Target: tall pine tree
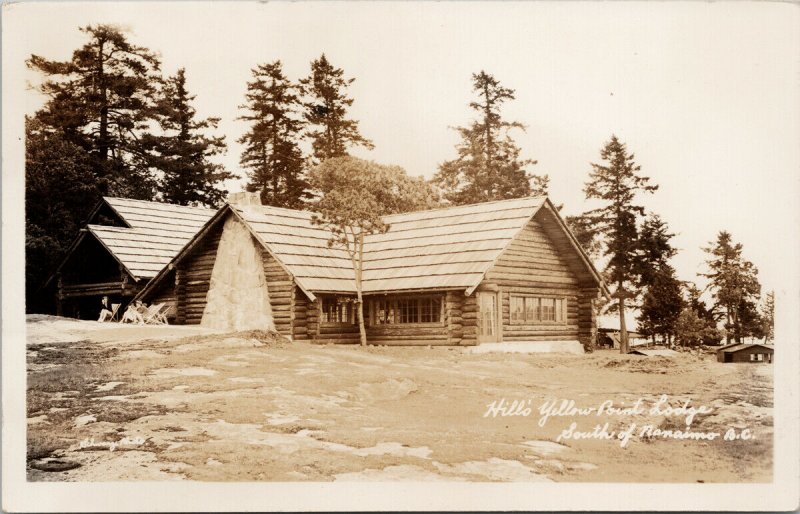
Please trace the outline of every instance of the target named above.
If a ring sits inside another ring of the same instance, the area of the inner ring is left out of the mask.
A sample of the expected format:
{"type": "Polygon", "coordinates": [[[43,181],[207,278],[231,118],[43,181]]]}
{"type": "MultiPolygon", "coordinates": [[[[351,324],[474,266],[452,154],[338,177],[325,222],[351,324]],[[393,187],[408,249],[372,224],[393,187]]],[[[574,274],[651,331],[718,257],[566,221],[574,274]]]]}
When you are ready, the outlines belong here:
{"type": "Polygon", "coordinates": [[[149,159],[141,144],[142,138],[156,119],[154,101],[160,79],[160,62],[156,54],[146,48],[130,43],[121,29],[112,25],[99,25],[80,28],[90,39],[85,45],[75,51],[69,61],[55,61],[33,54],[27,62],[29,67],[42,73],[46,79],[37,87],[49,100],[36,116],[43,124],[59,131],[64,140],[81,148],[89,154],[91,167],[100,193],[148,200],[154,198],[156,181],[149,168],[149,159]]]}
{"type": "Polygon", "coordinates": [[[747,309],[749,316],[751,304],[753,308],[759,297],[761,287],[757,278],[758,270],[752,263],[743,258],[742,253],[743,246],[739,243],[735,243],[730,233],[726,231],[721,231],[714,242],[710,243],[710,246],[702,249],[710,256],[706,263],[709,269],[708,273],[699,274],[710,280],[709,287],[715,300],[714,309],[724,314],[728,343],[733,337],[736,342],[740,342],[744,334],[741,314],[743,309],[747,309]]]}
{"type": "Polygon", "coordinates": [[[527,167],[537,163],[533,160],[520,158],[521,150],[509,134],[512,129],[525,129],[521,123],[505,121],[499,112],[505,102],[515,99],[515,91],[502,86],[493,76],[483,71],[472,75],[473,89],[478,99],[468,104],[480,117],[469,126],[456,128],[462,139],[456,147],[458,155],[456,159],[442,163],[433,180],[442,190],[446,199],[455,204],[465,204],[546,194],[549,177],[532,175],[527,172],[527,167]]]}
{"type": "Polygon", "coordinates": [[[247,112],[237,119],[250,122],[250,128],[238,141],[246,146],[239,160],[243,168],[249,170],[246,190],[260,193],[263,204],[291,208],[302,208],[305,199],[309,198],[308,184],[304,176],[305,161],[299,145],[304,125],[299,112],[302,106],[298,87],[286,78],[282,70],[282,64],[279,60],[272,63],[259,65],[252,70],[253,81],[247,83],[246,103],[239,107],[247,112]]]}
{"type": "Polygon", "coordinates": [[[354,82],[354,78],[345,79],[342,68],[335,68],[323,53],[320,58],[312,61],[310,75],[300,81],[305,98],[305,120],[309,127],[307,134],[311,141],[314,164],[318,164],[326,159],[347,156],[349,147],[362,146],[368,149],[374,148],[373,143],[361,135],[358,126],[358,121],[347,118],[348,111],[354,100],[347,95],[347,88],[354,82]]]}
{"type": "Polygon", "coordinates": [[[640,313],[638,319],[641,331],[654,339],[656,335],[661,335],[664,341],[668,341],[675,334],[675,325],[683,308],[681,284],[674,269],[668,261],[677,253],[670,243],[673,234],[668,233],[666,224],[658,215],[650,215],[643,221],[638,241],[639,255],[635,262],[639,290],[643,291],[640,313]]]}
{"type": "Polygon", "coordinates": [[[620,319],[621,353],[628,353],[628,334],[624,316],[626,299],[634,296],[632,287],[637,282],[638,238],[637,219],[644,215],[644,207],[635,204],[637,194],[654,192],[659,186],[649,185],[649,178],[638,175],[641,168],[635,163],[633,154],[628,154],[626,146],[613,134],[611,139],[601,151],[601,157],[605,164],[591,164],[590,178],[584,189],[587,199],[595,199],[605,202],[603,206],[588,212],[583,215],[593,223],[597,231],[603,237],[604,253],[610,258],[605,271],[607,279],[615,288],[613,295],[616,300],[616,308],[620,319]]]}
{"type": "Polygon", "coordinates": [[[161,131],[160,135],[148,135],[144,139],[152,154],[150,164],[163,173],[159,185],[161,198],[166,202],[184,205],[199,205],[216,206],[228,193],[219,187],[220,182],[235,177],[221,165],[213,162],[212,158],[227,151],[223,136],[209,136],[206,132],[217,127],[219,118],[197,119],[195,108],[191,105],[196,97],[187,91],[185,69],[181,68],[176,75],[165,80],[157,106],[161,131]]]}

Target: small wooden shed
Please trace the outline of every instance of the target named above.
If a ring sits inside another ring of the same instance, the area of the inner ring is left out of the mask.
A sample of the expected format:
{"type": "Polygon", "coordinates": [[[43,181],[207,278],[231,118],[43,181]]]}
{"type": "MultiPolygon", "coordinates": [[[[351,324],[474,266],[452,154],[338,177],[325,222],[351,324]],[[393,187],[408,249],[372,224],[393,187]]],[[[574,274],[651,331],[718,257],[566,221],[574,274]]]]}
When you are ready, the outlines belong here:
{"type": "MultiPolygon", "coordinates": [[[[363,286],[368,341],[373,344],[430,345],[473,345],[484,342],[523,341],[575,341],[594,345],[596,326],[594,300],[609,293],[600,276],[547,197],[532,197],[387,216],[390,231],[365,238],[363,286]]],[[[208,314],[208,300],[220,254],[230,250],[221,247],[226,224],[237,223],[247,228],[261,255],[264,277],[276,329],[290,339],[340,343],[358,343],[358,331],[354,308],[355,284],[351,261],[342,249],[328,247],[329,232],[311,223],[311,212],[248,204],[226,204],[136,297],[149,303],[167,301],[176,303],[175,323],[200,324],[208,314]]]]}
{"type": "Polygon", "coordinates": [[[772,345],[758,344],[736,343],[719,348],[716,352],[718,362],[729,363],[734,362],[773,363],[774,348],[772,345]]]}
{"type": "Polygon", "coordinates": [[[106,295],[111,303],[120,303],[123,307],[161,270],[213,215],[215,211],[207,208],[182,206],[164,203],[111,197],[103,197],[93,211],[56,270],[44,285],[43,290],[53,295],[56,314],[87,319],[97,319],[101,306],[101,298],[106,295]]]}

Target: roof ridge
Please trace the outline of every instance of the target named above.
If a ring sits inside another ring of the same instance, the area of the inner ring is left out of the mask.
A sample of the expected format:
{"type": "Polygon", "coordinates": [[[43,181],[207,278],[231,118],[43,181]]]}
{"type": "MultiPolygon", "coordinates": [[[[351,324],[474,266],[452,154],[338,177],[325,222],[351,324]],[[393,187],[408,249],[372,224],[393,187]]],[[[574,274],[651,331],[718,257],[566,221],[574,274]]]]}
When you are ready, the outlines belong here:
{"type": "MultiPolygon", "coordinates": [[[[519,201],[522,200],[547,199],[548,195],[538,195],[534,196],[529,196],[482,202],[478,202],[467,204],[446,206],[414,211],[408,211],[384,215],[383,217],[399,216],[406,215],[449,210],[452,209],[465,208],[483,205],[519,201]]],[[[247,205],[241,206],[227,203],[233,207],[241,210],[245,207],[257,207],[275,209],[295,213],[299,213],[311,215],[318,214],[316,211],[308,210],[294,209],[269,205],[247,205]]]]}
{"type": "Polygon", "coordinates": [[[201,206],[189,206],[183,205],[167,202],[151,200],[145,200],[121,197],[111,196],[103,196],[102,198],[105,200],[121,200],[142,203],[155,204],[188,209],[201,209],[207,211],[214,211],[219,210],[216,208],[201,206]]]}
{"type": "Polygon", "coordinates": [[[398,216],[412,214],[419,214],[428,212],[441,211],[452,209],[463,208],[492,204],[532,199],[547,199],[548,195],[539,195],[537,196],[528,196],[522,197],[488,201],[486,202],[478,202],[469,204],[453,205],[422,210],[405,212],[386,215],[384,217],[398,216]]]}

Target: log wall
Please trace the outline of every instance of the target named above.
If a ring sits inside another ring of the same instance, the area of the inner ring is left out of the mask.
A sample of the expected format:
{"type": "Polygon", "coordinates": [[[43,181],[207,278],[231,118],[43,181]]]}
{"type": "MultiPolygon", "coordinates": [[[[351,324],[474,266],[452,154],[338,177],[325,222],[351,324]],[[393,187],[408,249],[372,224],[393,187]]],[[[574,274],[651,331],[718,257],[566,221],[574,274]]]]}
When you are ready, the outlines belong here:
{"type": "Polygon", "coordinates": [[[175,270],[171,270],[167,275],[153,292],[149,294],[149,299],[150,305],[165,303],[170,306],[170,308],[167,313],[167,317],[171,322],[175,322],[177,319],[177,300],[175,284],[175,270]]]}
{"type": "Polygon", "coordinates": [[[206,303],[206,299],[218,247],[222,232],[222,223],[218,228],[208,234],[189,255],[180,262],[178,266],[180,282],[176,281],[176,297],[178,301],[178,319],[182,319],[185,324],[200,324],[206,303]]]}
{"type": "Polygon", "coordinates": [[[586,345],[596,329],[593,305],[590,298],[596,298],[598,291],[596,285],[586,287],[587,283],[594,280],[579,261],[580,257],[560,228],[554,226],[555,220],[546,212],[532,220],[514,239],[486,275],[481,287],[496,287],[500,292],[500,303],[502,324],[501,337],[502,341],[579,340],[586,345]],[[529,296],[564,298],[567,304],[565,322],[511,323],[510,310],[510,297],[515,294],[529,296]]]}
{"type": "Polygon", "coordinates": [[[277,332],[287,337],[293,338],[293,326],[295,318],[295,297],[296,287],[293,279],[267,251],[262,251],[262,260],[269,293],[270,303],[277,332]]]}
{"type": "Polygon", "coordinates": [[[312,304],[304,293],[299,287],[295,286],[294,291],[294,317],[292,321],[292,334],[293,340],[308,340],[313,337],[309,330],[309,309],[314,308],[315,304],[312,304]]]}

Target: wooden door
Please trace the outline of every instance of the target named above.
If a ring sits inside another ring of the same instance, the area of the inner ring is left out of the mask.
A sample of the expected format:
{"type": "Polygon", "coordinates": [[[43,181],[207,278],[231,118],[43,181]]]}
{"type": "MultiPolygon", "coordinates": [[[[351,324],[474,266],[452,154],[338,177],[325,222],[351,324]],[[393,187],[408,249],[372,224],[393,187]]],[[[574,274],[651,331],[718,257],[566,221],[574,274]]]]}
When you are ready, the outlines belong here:
{"type": "Polygon", "coordinates": [[[499,307],[498,294],[493,292],[483,292],[478,294],[477,298],[478,308],[478,335],[477,339],[478,343],[487,342],[499,342],[499,307]]]}

